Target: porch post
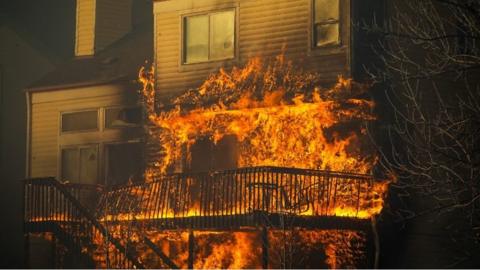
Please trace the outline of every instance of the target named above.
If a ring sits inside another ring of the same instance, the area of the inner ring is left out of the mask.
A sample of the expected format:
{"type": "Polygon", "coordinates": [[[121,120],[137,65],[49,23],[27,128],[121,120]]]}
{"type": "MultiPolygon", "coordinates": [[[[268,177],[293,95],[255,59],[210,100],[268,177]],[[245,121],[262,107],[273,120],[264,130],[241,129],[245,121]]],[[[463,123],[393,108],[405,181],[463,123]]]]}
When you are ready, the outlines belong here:
{"type": "Polygon", "coordinates": [[[263,269],[267,269],[268,268],[269,258],[268,249],[269,249],[268,230],[266,226],[263,226],[261,231],[262,249],[262,267],[263,269]]]}
{"type": "Polygon", "coordinates": [[[189,251],[188,260],[188,267],[189,269],[193,269],[194,265],[194,261],[195,253],[194,255],[195,241],[193,229],[189,231],[188,244],[188,253],[189,251]]]}

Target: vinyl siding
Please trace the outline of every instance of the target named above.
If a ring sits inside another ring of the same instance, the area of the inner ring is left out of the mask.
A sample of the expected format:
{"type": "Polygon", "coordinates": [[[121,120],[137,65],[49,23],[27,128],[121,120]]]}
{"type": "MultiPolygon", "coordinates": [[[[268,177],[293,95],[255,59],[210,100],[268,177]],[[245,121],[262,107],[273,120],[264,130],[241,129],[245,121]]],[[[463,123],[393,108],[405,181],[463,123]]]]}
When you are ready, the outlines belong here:
{"type": "Polygon", "coordinates": [[[92,55],[108,46],[130,32],[132,23],[132,0],[77,0],[77,13],[76,36],[76,42],[75,55],[78,56],[92,55]]]}
{"type": "Polygon", "coordinates": [[[95,24],[95,10],[96,0],[77,0],[76,30],[75,56],[94,55],[95,24]]]}
{"type": "MultiPolygon", "coordinates": [[[[53,176],[58,177],[59,153],[61,146],[124,141],[140,137],[140,132],[126,134],[120,130],[113,130],[93,132],[82,132],[65,135],[60,135],[60,113],[67,111],[74,111],[121,105],[129,105],[134,104],[134,98],[128,91],[135,93],[135,91],[125,89],[125,87],[120,85],[105,85],[101,86],[52,91],[48,92],[33,92],[31,98],[31,118],[30,141],[30,177],[40,177],[53,176]]],[[[99,120],[103,119],[102,114],[99,114],[99,120]]],[[[99,129],[103,126],[100,124],[99,129]]]]}
{"type": "Polygon", "coordinates": [[[267,58],[281,54],[283,46],[286,46],[286,58],[302,61],[302,68],[307,70],[320,72],[326,83],[334,81],[338,75],[350,76],[350,0],[341,0],[341,23],[342,45],[335,47],[316,49],[310,48],[311,40],[311,0],[245,0],[241,1],[235,0],[214,0],[171,0],[171,1],[155,2],[154,10],[155,16],[155,47],[156,83],[158,91],[162,94],[181,92],[189,88],[197,87],[208,75],[223,66],[227,67],[244,63],[249,59],[256,56],[267,58]],[[189,65],[183,65],[181,61],[182,53],[182,26],[181,18],[185,15],[217,10],[227,8],[236,8],[237,14],[237,59],[189,65]]]}

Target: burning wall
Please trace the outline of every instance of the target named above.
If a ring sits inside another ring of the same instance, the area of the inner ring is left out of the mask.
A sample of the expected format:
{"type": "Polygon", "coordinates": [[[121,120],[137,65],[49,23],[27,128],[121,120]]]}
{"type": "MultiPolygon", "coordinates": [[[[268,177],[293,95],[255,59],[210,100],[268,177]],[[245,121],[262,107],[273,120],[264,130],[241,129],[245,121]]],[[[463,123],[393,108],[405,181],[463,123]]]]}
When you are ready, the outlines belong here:
{"type": "MultiPolygon", "coordinates": [[[[307,230],[292,226],[271,225],[267,236],[261,236],[253,217],[259,214],[274,215],[281,220],[329,217],[346,217],[365,220],[381,212],[388,182],[375,182],[369,175],[347,174],[332,171],[351,171],[370,174],[376,160],[374,152],[367,142],[365,123],[375,119],[371,112],[374,103],[364,98],[366,88],[342,77],[332,89],[320,88],[318,75],[297,70],[282,55],[267,64],[255,57],[243,68],[234,68],[230,71],[220,70],[218,74],[213,74],[200,88],[189,91],[170,101],[176,108],[156,113],[152,71],[142,70],[140,78],[144,84],[143,93],[149,121],[149,140],[157,143],[160,150],[154,163],[146,172],[146,183],[132,183],[105,191],[95,212],[98,219],[126,250],[135,249],[142,265],[158,268],[161,262],[141,241],[145,235],[178,265],[185,268],[189,253],[187,228],[213,230],[215,226],[195,227],[191,224],[179,226],[176,220],[199,217],[204,219],[245,217],[251,222],[216,231],[195,231],[194,267],[199,268],[253,268],[261,266],[261,246],[269,241],[270,267],[312,267],[349,268],[362,266],[367,240],[365,233],[349,230],[307,230]],[[210,141],[214,146],[224,144],[227,137],[237,153],[234,166],[251,168],[195,174],[166,174],[175,170],[193,170],[192,150],[199,141],[210,141]],[[174,227],[163,228],[162,222],[174,227]]],[[[113,251],[117,248],[95,230],[94,246],[86,244],[84,249],[93,255],[98,267],[122,265],[113,251]]],[[[51,208],[52,216],[33,213],[28,221],[35,222],[56,221],[65,226],[76,221],[51,208]]],[[[29,192],[33,201],[42,193],[29,192]]]]}
{"type": "Polygon", "coordinates": [[[314,73],[304,72],[300,70],[281,55],[266,64],[259,58],[253,58],[242,68],[233,68],[230,72],[222,69],[216,74],[212,74],[201,86],[169,101],[176,108],[156,113],[154,104],[155,90],[153,84],[153,70],[147,72],[141,69],[140,78],[144,85],[143,92],[149,120],[155,128],[150,129],[150,137],[159,143],[162,150],[150,169],[164,173],[179,170],[187,170],[192,167],[191,149],[197,142],[206,138],[217,145],[227,136],[233,136],[236,142],[237,167],[258,166],[275,166],[369,173],[376,161],[376,156],[368,141],[365,124],[375,119],[372,110],[374,103],[364,98],[367,87],[340,77],[333,88],[327,89],[320,86],[320,76],[314,73]]]}
{"type": "MultiPolygon", "coordinates": [[[[341,77],[331,89],[321,87],[319,74],[302,71],[281,55],[267,62],[259,58],[253,58],[242,68],[235,67],[230,70],[220,69],[218,73],[211,75],[202,85],[168,101],[168,104],[155,104],[154,71],[141,69],[140,80],[143,84],[142,92],[150,124],[149,133],[150,142],[157,143],[160,150],[146,172],[147,182],[155,179],[154,175],[177,171],[195,170],[194,149],[199,142],[210,141],[213,148],[226,143],[234,146],[234,167],[270,166],[351,172],[370,174],[378,158],[369,142],[365,124],[376,119],[373,113],[374,103],[365,97],[368,87],[341,77]]],[[[269,237],[273,248],[271,266],[278,267],[292,267],[296,264],[286,265],[286,254],[292,255],[292,246],[287,250],[286,237],[299,243],[295,248],[304,254],[313,253],[324,254],[323,263],[314,267],[346,268],[358,267],[365,258],[366,237],[363,233],[352,231],[300,231],[296,233],[272,230],[269,237]]],[[[208,242],[207,232],[200,237],[200,255],[195,266],[199,268],[210,267],[232,268],[255,267],[254,260],[246,254],[256,254],[253,246],[248,247],[258,236],[231,232],[227,233],[213,232],[208,242]]],[[[332,214],[336,216],[347,216],[366,219],[381,212],[388,182],[371,182],[364,186],[360,185],[354,191],[346,185],[335,185],[335,195],[339,205],[332,214]],[[373,191],[371,196],[362,197],[354,209],[348,202],[354,193],[363,193],[362,189],[373,191]]],[[[313,207],[301,215],[319,215],[313,207]]],[[[305,267],[307,262],[297,264],[305,267]]]]}

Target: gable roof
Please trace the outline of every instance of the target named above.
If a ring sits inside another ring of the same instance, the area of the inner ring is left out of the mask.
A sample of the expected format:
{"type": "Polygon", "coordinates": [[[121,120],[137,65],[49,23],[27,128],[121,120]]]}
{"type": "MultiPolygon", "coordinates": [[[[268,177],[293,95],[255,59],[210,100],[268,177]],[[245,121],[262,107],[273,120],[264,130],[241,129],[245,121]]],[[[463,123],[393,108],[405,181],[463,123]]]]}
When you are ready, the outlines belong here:
{"type": "Polygon", "coordinates": [[[26,91],[37,91],[61,89],[83,86],[102,84],[125,80],[132,80],[137,78],[138,72],[141,66],[145,65],[145,61],[151,61],[153,52],[153,22],[145,22],[134,29],[122,38],[100,52],[94,56],[82,57],[76,57],[62,64],[55,70],[30,86],[26,91]]]}

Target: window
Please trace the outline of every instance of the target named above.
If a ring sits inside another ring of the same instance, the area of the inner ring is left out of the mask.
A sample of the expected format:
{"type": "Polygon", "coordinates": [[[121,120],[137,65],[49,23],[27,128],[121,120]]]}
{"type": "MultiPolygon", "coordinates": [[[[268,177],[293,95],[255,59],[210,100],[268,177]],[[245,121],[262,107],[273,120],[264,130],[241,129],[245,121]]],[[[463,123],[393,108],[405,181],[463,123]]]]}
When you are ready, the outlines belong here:
{"type": "Polygon", "coordinates": [[[72,132],[92,130],[98,130],[98,110],[91,110],[89,111],[74,112],[64,113],[61,114],[61,132],[72,132]]]}
{"type": "Polygon", "coordinates": [[[105,128],[119,128],[134,127],[139,126],[142,120],[142,111],[140,107],[122,108],[120,107],[116,108],[105,108],[105,128]]]}
{"type": "Polygon", "coordinates": [[[331,45],[336,45],[340,43],[340,32],[339,19],[340,11],[339,0],[314,0],[314,12],[313,39],[313,43],[314,47],[321,47],[331,45]]]}
{"type": "Polygon", "coordinates": [[[143,148],[141,143],[122,143],[120,144],[112,144],[106,145],[107,158],[106,159],[106,182],[110,185],[121,184],[126,183],[130,179],[134,181],[142,179],[143,167],[143,148]]]}
{"type": "Polygon", "coordinates": [[[65,148],[61,149],[61,177],[62,181],[68,181],[74,183],[93,184],[97,184],[98,172],[98,145],[90,145],[88,146],[77,146],[65,148]]]}
{"type": "Polygon", "coordinates": [[[195,63],[233,58],[235,54],[235,10],[229,10],[199,15],[184,17],[184,30],[183,63],[195,63]]]}

